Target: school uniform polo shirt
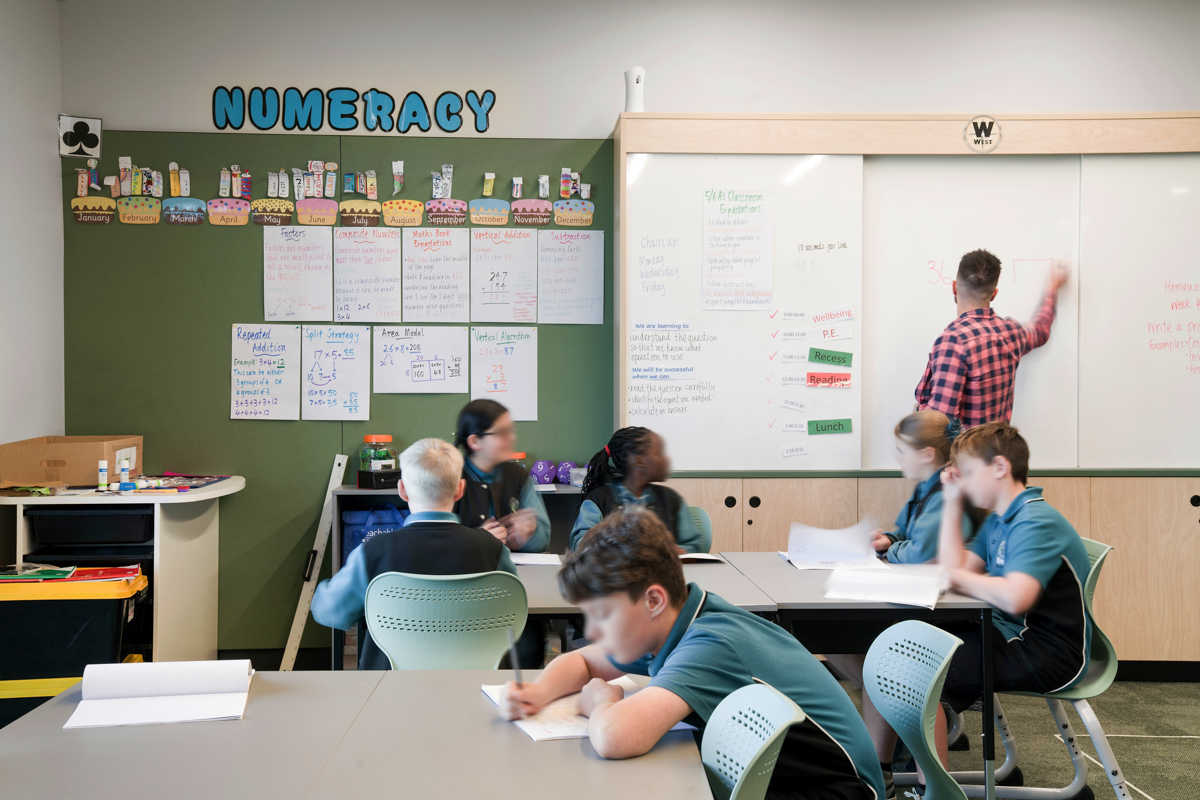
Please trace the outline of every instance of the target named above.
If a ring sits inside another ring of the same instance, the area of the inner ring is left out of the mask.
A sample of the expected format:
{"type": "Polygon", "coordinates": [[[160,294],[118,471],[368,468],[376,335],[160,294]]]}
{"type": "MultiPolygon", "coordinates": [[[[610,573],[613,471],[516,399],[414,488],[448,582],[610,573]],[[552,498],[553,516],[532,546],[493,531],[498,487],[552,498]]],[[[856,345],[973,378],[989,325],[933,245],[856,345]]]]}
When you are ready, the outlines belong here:
{"type": "MultiPolygon", "coordinates": [[[[892,563],[925,563],[936,559],[940,532],[944,496],[940,487],[941,475],[939,471],[915,487],[913,495],[897,517],[894,531],[884,533],[894,542],[886,552],[886,559],[892,563]]],[[[964,542],[970,542],[974,530],[974,524],[969,516],[964,513],[961,522],[964,542]]]]}
{"type": "Polygon", "coordinates": [[[1068,521],[1042,497],[1042,487],[1028,487],[1014,498],[1002,515],[991,514],[968,549],[984,560],[987,573],[993,576],[1003,576],[1012,572],[1026,573],[1038,580],[1044,589],[1035,606],[1023,615],[1014,615],[997,609],[993,614],[994,625],[1010,643],[1020,640],[1025,646],[1017,650],[1033,671],[1044,674],[1048,669],[1067,681],[1059,689],[1075,686],[1085,673],[1090,652],[1091,622],[1086,613],[1084,587],[1090,567],[1090,559],[1080,537],[1068,521]]]}
{"type": "Polygon", "coordinates": [[[686,601],[662,649],[656,654],[648,655],[633,664],[612,663],[625,672],[651,676],[650,685],[662,687],[682,698],[693,709],[685,721],[702,730],[719,703],[735,690],[757,682],[770,685],[796,702],[806,714],[808,721],[792,728],[782,750],[770,786],[813,798],[884,798],[882,775],[869,734],[849,696],[819,661],[784,629],[735,606],[691,582],[686,601]]]}

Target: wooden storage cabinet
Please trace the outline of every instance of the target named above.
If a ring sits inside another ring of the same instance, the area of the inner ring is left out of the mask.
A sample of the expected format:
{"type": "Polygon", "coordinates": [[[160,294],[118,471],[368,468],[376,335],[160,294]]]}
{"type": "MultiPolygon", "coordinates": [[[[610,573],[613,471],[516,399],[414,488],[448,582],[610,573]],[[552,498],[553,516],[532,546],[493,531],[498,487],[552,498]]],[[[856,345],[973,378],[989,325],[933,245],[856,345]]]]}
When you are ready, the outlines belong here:
{"type": "Polygon", "coordinates": [[[827,528],[841,528],[856,524],[858,517],[858,478],[804,478],[770,479],[747,478],[742,480],[742,493],[745,503],[742,543],[745,551],[773,551],[786,550],[791,522],[797,522],[827,528]]]}
{"type": "Polygon", "coordinates": [[[743,551],[743,517],[744,505],[742,496],[743,480],[739,478],[681,478],[668,481],[667,485],[681,495],[688,504],[702,508],[711,518],[713,529],[711,553],[743,551]]]}

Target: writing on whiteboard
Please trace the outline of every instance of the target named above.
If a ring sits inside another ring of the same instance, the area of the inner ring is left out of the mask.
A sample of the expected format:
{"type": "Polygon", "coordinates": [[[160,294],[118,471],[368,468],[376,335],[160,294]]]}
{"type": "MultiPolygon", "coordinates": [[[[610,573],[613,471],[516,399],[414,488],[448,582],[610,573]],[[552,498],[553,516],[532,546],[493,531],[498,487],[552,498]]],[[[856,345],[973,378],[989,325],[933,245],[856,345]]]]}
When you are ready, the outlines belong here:
{"type": "Polygon", "coordinates": [[[1173,357],[1174,363],[1181,366],[1190,375],[1200,377],[1200,283],[1168,278],[1164,282],[1163,289],[1167,299],[1163,302],[1161,315],[1158,319],[1147,321],[1148,349],[1153,354],[1173,357]]]}
{"type": "Polygon", "coordinates": [[[771,194],[759,190],[709,189],[703,191],[703,224],[701,266],[701,304],[703,309],[732,310],[770,307],[773,287],[773,210],[771,194]]]}

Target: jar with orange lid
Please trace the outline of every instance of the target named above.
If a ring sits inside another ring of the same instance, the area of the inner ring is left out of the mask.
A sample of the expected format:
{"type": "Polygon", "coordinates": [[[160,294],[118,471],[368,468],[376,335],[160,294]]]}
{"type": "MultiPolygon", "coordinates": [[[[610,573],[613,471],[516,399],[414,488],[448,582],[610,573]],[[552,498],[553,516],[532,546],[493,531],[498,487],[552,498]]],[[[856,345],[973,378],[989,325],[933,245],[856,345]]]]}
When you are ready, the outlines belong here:
{"type": "Polygon", "coordinates": [[[398,468],[398,454],[392,443],[393,439],[391,435],[364,435],[364,442],[359,452],[360,464],[359,469],[365,471],[393,470],[398,468]]]}

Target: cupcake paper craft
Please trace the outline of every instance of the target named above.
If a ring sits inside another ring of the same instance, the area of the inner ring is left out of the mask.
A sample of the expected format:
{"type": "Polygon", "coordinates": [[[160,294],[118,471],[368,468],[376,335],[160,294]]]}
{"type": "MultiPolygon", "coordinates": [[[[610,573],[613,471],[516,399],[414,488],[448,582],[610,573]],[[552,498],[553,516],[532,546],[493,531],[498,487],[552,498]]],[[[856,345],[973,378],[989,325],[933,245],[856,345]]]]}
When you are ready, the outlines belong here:
{"type": "Polygon", "coordinates": [[[384,225],[398,227],[417,226],[421,225],[424,214],[425,204],[418,200],[397,199],[382,202],[382,218],[384,225]]]}
{"type": "Polygon", "coordinates": [[[511,207],[513,221],[518,225],[540,226],[549,224],[552,217],[553,205],[549,200],[539,199],[525,199],[512,202],[511,207]]]}
{"type": "Polygon", "coordinates": [[[161,201],[157,198],[146,196],[130,196],[117,199],[117,209],[120,222],[127,224],[156,224],[160,221],[161,207],[161,201]]]}
{"type": "Polygon", "coordinates": [[[471,223],[477,225],[507,225],[510,207],[508,202],[502,199],[476,199],[469,202],[469,213],[471,223]]]}
{"type": "Polygon", "coordinates": [[[556,224],[566,226],[591,226],[594,212],[594,204],[588,201],[576,199],[561,200],[554,203],[554,220],[556,224]]]}
{"type": "Polygon", "coordinates": [[[224,226],[238,226],[245,225],[249,222],[250,208],[249,201],[238,198],[221,198],[208,201],[207,206],[210,224],[224,226]]]}
{"type": "Polygon", "coordinates": [[[307,198],[296,202],[297,221],[302,225],[322,225],[333,226],[337,220],[338,214],[338,205],[336,201],[331,199],[307,198]]]}
{"type": "Polygon", "coordinates": [[[343,226],[366,227],[373,227],[378,225],[381,213],[381,204],[377,201],[362,199],[351,199],[341,202],[340,207],[341,221],[343,226]]]}
{"type": "Polygon", "coordinates": [[[294,206],[291,200],[271,198],[261,198],[251,202],[251,218],[253,223],[261,225],[283,226],[291,223],[294,206]]]}
{"type": "Polygon", "coordinates": [[[430,200],[425,205],[428,222],[432,225],[451,226],[463,225],[466,220],[468,207],[466,201],[447,198],[430,200]]]}
{"type": "Polygon", "coordinates": [[[206,208],[205,202],[197,198],[185,197],[173,197],[162,201],[162,209],[163,221],[168,224],[181,225],[198,225],[203,222],[206,208]]]}
{"type": "Polygon", "coordinates": [[[76,197],[71,200],[71,207],[75,222],[86,224],[108,224],[112,222],[116,211],[116,202],[113,198],[96,196],[94,197],[76,197]]]}

